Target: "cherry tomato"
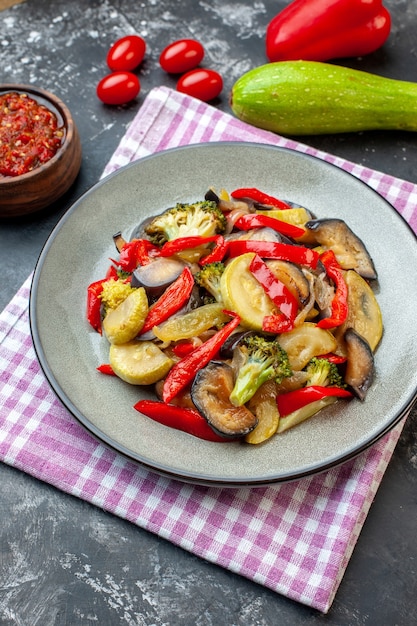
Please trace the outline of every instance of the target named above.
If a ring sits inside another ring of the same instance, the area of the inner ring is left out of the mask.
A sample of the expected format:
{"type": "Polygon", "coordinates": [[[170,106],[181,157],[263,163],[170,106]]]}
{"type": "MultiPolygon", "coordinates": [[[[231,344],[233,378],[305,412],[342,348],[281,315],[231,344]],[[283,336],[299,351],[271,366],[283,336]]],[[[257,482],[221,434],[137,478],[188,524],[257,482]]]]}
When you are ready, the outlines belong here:
{"type": "Polygon", "coordinates": [[[143,60],[146,48],[146,44],[143,38],[137,35],[128,35],[117,40],[110,48],[107,55],[107,64],[111,70],[116,71],[124,70],[129,71],[135,69],[143,60]]]}
{"type": "Polygon", "coordinates": [[[183,73],[197,67],[201,62],[204,56],[204,49],[201,43],[192,39],[181,39],[169,44],[162,52],[159,59],[159,63],[163,70],[169,73],[183,73]]]}
{"type": "Polygon", "coordinates": [[[223,89],[223,80],[219,73],[213,70],[207,69],[194,69],[183,75],[178,81],[177,86],[177,90],[188,95],[199,99],[203,101],[208,101],[217,97],[223,89]]]}
{"type": "Polygon", "coordinates": [[[96,91],[98,98],[104,103],[110,105],[120,105],[131,101],[137,96],[140,90],[140,83],[138,77],[133,73],[126,71],[118,71],[107,75],[98,83],[96,91]]]}

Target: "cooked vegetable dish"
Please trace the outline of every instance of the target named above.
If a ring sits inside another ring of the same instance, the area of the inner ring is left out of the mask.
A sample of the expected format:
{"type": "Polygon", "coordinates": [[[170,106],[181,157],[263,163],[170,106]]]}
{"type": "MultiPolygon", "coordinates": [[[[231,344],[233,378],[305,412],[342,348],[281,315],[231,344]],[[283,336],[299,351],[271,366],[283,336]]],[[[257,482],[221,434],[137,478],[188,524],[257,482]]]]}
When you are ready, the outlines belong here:
{"type": "Polygon", "coordinates": [[[342,219],[315,217],[306,207],[271,196],[255,188],[240,188],[229,193],[210,189],[202,200],[187,204],[181,202],[139,225],[129,242],[120,232],[113,236],[116,252],[105,277],[87,286],[87,320],[94,330],[102,334],[109,347],[108,362],[97,365],[100,373],[117,376],[127,384],[153,386],[156,399],[140,399],[133,408],[162,424],[213,442],[241,441],[258,445],[315,415],[325,407],[337,401],[364,400],[374,377],[374,355],[383,333],[382,315],[372,287],[377,281],[377,272],[366,246],[342,219]]]}

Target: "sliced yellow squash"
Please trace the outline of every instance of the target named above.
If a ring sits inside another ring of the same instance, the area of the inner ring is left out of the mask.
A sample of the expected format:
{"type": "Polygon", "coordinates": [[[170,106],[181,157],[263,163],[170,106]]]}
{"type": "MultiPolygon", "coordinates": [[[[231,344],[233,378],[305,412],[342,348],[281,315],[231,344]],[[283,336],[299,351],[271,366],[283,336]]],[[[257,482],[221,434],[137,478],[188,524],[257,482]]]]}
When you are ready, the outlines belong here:
{"type": "Polygon", "coordinates": [[[325,407],[337,401],[337,398],[333,396],[328,396],[313,402],[301,408],[296,410],[283,418],[281,418],[276,432],[281,433],[297,425],[313,416],[325,407]]]}
{"type": "Polygon", "coordinates": [[[199,335],[209,329],[223,324],[230,320],[230,317],[223,313],[224,305],[219,303],[211,303],[197,308],[181,316],[169,318],[166,322],[153,328],[154,334],[162,341],[177,341],[183,339],[188,339],[199,335]]]}
{"type": "Polygon", "coordinates": [[[131,342],[119,345],[113,344],[110,346],[109,359],[110,364],[115,374],[128,383],[135,385],[147,385],[152,384],[163,378],[168,373],[174,362],[157,346],[153,342],[147,341],[131,341],[131,342]]]}
{"type": "Polygon", "coordinates": [[[272,437],[277,431],[280,419],[277,405],[276,396],[277,384],[271,380],[263,384],[254,395],[249,403],[248,407],[256,416],[258,423],[256,427],[249,433],[245,437],[246,443],[253,444],[260,444],[272,437]]]}
{"type": "Polygon", "coordinates": [[[278,336],[278,341],[282,348],[287,352],[291,368],[296,371],[303,369],[313,357],[332,352],[337,348],[337,341],[331,332],[325,329],[319,328],[315,323],[309,322],[305,322],[288,333],[284,333],[278,336]]]}
{"type": "Polygon", "coordinates": [[[311,220],[311,214],[305,208],[301,207],[296,207],[289,209],[275,209],[265,210],[261,209],[256,211],[256,213],[263,214],[288,223],[301,227],[303,227],[305,223],[311,220]]]}
{"type": "Polygon", "coordinates": [[[255,255],[251,252],[236,257],[228,263],[221,277],[221,293],[225,308],[233,311],[240,316],[242,326],[255,330],[262,330],[262,323],[265,316],[276,312],[276,307],[249,269],[250,264],[255,255]]]}
{"type": "Polygon", "coordinates": [[[102,326],[105,334],[108,340],[111,344],[123,344],[132,340],[140,331],[143,325],[148,312],[148,301],[145,289],[142,287],[135,290],[120,304],[114,309],[111,309],[104,318],[102,326]]]}

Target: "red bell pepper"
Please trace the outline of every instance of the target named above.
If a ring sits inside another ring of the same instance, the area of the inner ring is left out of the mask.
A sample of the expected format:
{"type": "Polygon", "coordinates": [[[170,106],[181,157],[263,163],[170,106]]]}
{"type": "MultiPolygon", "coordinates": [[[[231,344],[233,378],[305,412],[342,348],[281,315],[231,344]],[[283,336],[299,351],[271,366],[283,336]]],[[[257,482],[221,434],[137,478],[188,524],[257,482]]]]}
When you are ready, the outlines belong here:
{"type": "Polygon", "coordinates": [[[209,339],[173,366],[169,372],[164,382],[163,391],[162,395],[164,402],[169,403],[194,377],[196,373],[215,357],[224,342],[240,323],[240,317],[233,312],[226,311],[224,312],[234,318],[209,339]]]}
{"type": "Polygon", "coordinates": [[[389,12],[382,4],[382,0],[294,0],[269,22],[266,32],[266,54],[270,62],[293,60],[325,61],[331,59],[362,56],[373,52],[383,45],[390,33],[391,21],[389,12]]]}
{"type": "Polygon", "coordinates": [[[241,230],[248,230],[261,227],[268,227],[286,236],[293,238],[300,237],[305,234],[305,229],[301,228],[297,226],[269,216],[268,215],[252,213],[254,214],[243,215],[236,221],[235,226],[241,230]]]}
{"type": "Polygon", "coordinates": [[[324,266],[327,274],[335,284],[336,288],[335,293],[331,305],[331,316],[323,319],[318,322],[317,326],[324,329],[334,328],[343,324],[346,320],[348,313],[348,289],[339,264],[332,250],[327,250],[320,255],[320,259],[324,266]]]}
{"type": "Polygon", "coordinates": [[[125,243],[120,253],[118,260],[112,260],[114,264],[124,271],[128,272],[132,272],[140,265],[145,265],[150,262],[151,258],[156,256],[160,253],[159,249],[146,239],[136,239],[125,243]]]}
{"type": "Polygon", "coordinates": [[[231,257],[239,256],[248,252],[253,252],[257,254],[262,258],[274,258],[308,266],[315,269],[319,260],[320,256],[316,251],[303,246],[287,244],[277,242],[273,242],[252,240],[232,240],[228,242],[228,252],[231,257]]]}
{"type": "Polygon", "coordinates": [[[134,406],[135,409],[157,422],[164,425],[187,433],[204,440],[215,442],[229,442],[232,440],[220,436],[212,429],[202,415],[194,409],[176,406],[159,401],[147,400],[140,400],[134,406]]]}
{"type": "Polygon", "coordinates": [[[87,320],[90,324],[97,332],[101,333],[101,300],[100,295],[103,290],[103,285],[108,279],[101,279],[90,284],[87,289],[87,312],[86,314],[87,320]]]}
{"type": "Polygon", "coordinates": [[[250,271],[256,279],[262,286],[265,292],[279,309],[280,313],[268,316],[264,319],[263,330],[276,333],[283,332],[287,332],[293,328],[293,323],[298,310],[298,303],[296,299],[283,282],[277,279],[273,273],[262,259],[256,254],[249,266],[250,271]]]}
{"type": "Polygon", "coordinates": [[[235,199],[246,199],[251,200],[256,203],[267,206],[272,206],[276,208],[286,210],[292,207],[286,202],[268,194],[267,194],[256,188],[240,188],[231,192],[231,196],[235,199]]]}
{"type": "Polygon", "coordinates": [[[221,234],[207,237],[197,236],[181,237],[171,241],[166,242],[159,251],[159,256],[168,257],[178,253],[184,250],[195,248],[213,242],[215,243],[213,250],[200,260],[200,264],[205,264],[217,261],[221,261],[225,256],[227,249],[227,244],[221,234]]]}
{"type": "Polygon", "coordinates": [[[277,395],[277,404],[280,417],[284,417],[305,406],[329,396],[344,398],[351,398],[353,394],[347,390],[339,387],[327,386],[316,386],[312,385],[277,395]]]}
{"type": "Polygon", "coordinates": [[[194,279],[190,270],[187,266],[178,278],[172,283],[168,287],[152,307],[150,308],[140,333],[141,335],[150,330],[155,326],[163,322],[176,312],[186,303],[190,296],[194,283],[194,279]]]}
{"type": "Polygon", "coordinates": [[[172,350],[175,355],[180,358],[182,358],[187,355],[191,353],[197,346],[196,345],[193,341],[189,340],[183,340],[185,341],[181,341],[174,346],[173,346],[172,350]]]}
{"type": "Polygon", "coordinates": [[[228,243],[222,235],[217,235],[215,241],[215,246],[211,252],[200,260],[199,263],[201,265],[205,265],[211,263],[218,262],[222,262],[228,251],[228,243]]]}
{"type": "Polygon", "coordinates": [[[336,364],[336,365],[344,363],[348,360],[346,356],[337,355],[333,353],[326,353],[328,354],[320,355],[320,358],[326,359],[331,363],[336,364]]]}
{"type": "Polygon", "coordinates": [[[116,375],[111,365],[106,363],[104,364],[102,364],[96,368],[99,372],[104,374],[109,375],[116,376],[116,375]]]}
{"type": "Polygon", "coordinates": [[[196,235],[198,236],[192,236],[180,237],[166,242],[159,251],[159,255],[165,257],[169,257],[182,251],[189,249],[195,248],[206,244],[216,240],[216,236],[204,237],[196,235]]]}

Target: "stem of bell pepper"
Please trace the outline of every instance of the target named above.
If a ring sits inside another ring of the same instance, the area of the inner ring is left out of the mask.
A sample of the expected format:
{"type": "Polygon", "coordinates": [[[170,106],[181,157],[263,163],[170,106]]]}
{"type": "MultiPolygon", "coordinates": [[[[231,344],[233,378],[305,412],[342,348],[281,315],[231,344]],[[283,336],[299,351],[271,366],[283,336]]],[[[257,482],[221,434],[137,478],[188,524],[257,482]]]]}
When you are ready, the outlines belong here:
{"type": "Polygon", "coordinates": [[[247,199],[251,200],[256,203],[268,206],[272,206],[283,210],[292,208],[288,203],[273,196],[267,194],[256,188],[240,188],[231,192],[231,196],[236,199],[247,199]]]}
{"type": "Polygon", "coordinates": [[[241,230],[246,230],[262,227],[269,227],[282,234],[289,237],[294,238],[300,237],[305,234],[305,229],[301,228],[297,226],[269,216],[268,215],[252,213],[254,214],[243,215],[236,221],[235,226],[241,230]]]}
{"type": "Polygon", "coordinates": [[[274,242],[251,240],[232,240],[228,242],[228,252],[231,257],[239,256],[248,252],[253,252],[257,254],[262,258],[273,258],[287,261],[310,267],[316,269],[320,256],[316,251],[303,246],[274,242]]]}
{"type": "Polygon", "coordinates": [[[140,333],[141,335],[150,330],[167,319],[184,305],[189,298],[194,284],[194,278],[189,268],[185,267],[181,274],[165,291],[150,309],[140,333]]]}
{"type": "Polygon", "coordinates": [[[169,403],[194,377],[196,373],[215,357],[223,343],[240,324],[240,317],[233,312],[225,311],[226,314],[234,318],[209,339],[173,366],[167,376],[164,383],[162,396],[165,403],[169,403]]]}
{"type": "Polygon", "coordinates": [[[322,398],[330,396],[342,398],[349,398],[353,397],[353,394],[347,390],[339,387],[327,386],[314,386],[312,385],[277,395],[277,404],[280,417],[284,417],[305,406],[322,398]]]}
{"type": "Polygon", "coordinates": [[[344,279],[342,270],[333,252],[330,248],[320,255],[320,259],[324,266],[327,274],[334,283],[336,287],[334,296],[331,305],[331,317],[324,318],[317,323],[318,327],[325,329],[333,328],[342,325],[346,320],[348,313],[348,291],[346,283],[344,279]]]}
{"type": "Polygon", "coordinates": [[[362,56],[373,52],[383,45],[390,33],[391,21],[389,12],[382,4],[382,0],[294,0],[271,20],[266,29],[266,52],[270,62],[294,60],[326,61],[330,59],[362,56]]]}
{"type": "Polygon", "coordinates": [[[214,432],[202,415],[197,411],[193,409],[168,404],[160,401],[146,400],[140,400],[134,406],[135,409],[157,422],[171,428],[177,429],[204,440],[215,442],[229,442],[232,440],[222,437],[214,432]]]}
{"type": "Polygon", "coordinates": [[[256,254],[253,258],[249,266],[250,272],[262,286],[265,292],[278,308],[288,321],[294,321],[298,310],[298,303],[296,299],[283,282],[277,279],[273,273],[262,259],[256,254]]]}

